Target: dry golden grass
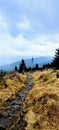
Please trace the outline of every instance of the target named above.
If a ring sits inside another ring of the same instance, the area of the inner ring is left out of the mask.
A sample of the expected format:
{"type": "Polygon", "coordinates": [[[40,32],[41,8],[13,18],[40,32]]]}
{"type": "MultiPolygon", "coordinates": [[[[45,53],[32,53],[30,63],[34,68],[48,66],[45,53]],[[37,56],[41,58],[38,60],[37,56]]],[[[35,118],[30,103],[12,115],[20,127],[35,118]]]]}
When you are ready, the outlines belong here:
{"type": "Polygon", "coordinates": [[[33,81],[34,85],[32,89],[29,93],[25,101],[25,105],[27,110],[27,113],[25,115],[25,120],[27,121],[27,125],[26,130],[59,130],[59,78],[57,78],[57,72],[59,73],[58,71],[49,70],[47,71],[37,71],[33,73],[33,81]]]}
{"type": "Polygon", "coordinates": [[[4,102],[10,98],[15,98],[16,95],[18,91],[20,91],[26,87],[26,78],[27,78],[26,74],[20,74],[16,72],[9,72],[11,73],[6,73],[2,78],[2,85],[0,81],[0,87],[1,85],[0,90],[0,109],[3,105],[4,107],[6,103],[4,102]],[[4,88],[3,86],[4,84],[4,88]],[[5,81],[5,82],[4,83],[4,81],[5,81]]]}

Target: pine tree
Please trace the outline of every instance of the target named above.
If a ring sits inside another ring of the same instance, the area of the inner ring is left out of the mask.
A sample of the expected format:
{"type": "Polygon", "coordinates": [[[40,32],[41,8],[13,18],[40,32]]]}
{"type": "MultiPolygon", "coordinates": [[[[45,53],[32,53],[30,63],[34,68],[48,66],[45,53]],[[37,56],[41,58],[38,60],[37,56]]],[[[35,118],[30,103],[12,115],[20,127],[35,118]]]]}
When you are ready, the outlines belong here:
{"type": "Polygon", "coordinates": [[[24,60],[22,59],[21,63],[19,67],[19,72],[24,72],[26,69],[26,65],[24,60]]]}
{"type": "Polygon", "coordinates": [[[15,66],[15,71],[18,71],[17,66],[15,66]]]}
{"type": "Polygon", "coordinates": [[[54,68],[55,67],[57,69],[59,69],[59,48],[57,49],[56,50],[56,51],[54,59],[52,64],[54,68]]]}
{"type": "Polygon", "coordinates": [[[35,70],[39,70],[39,65],[37,63],[35,66],[35,70]]]}

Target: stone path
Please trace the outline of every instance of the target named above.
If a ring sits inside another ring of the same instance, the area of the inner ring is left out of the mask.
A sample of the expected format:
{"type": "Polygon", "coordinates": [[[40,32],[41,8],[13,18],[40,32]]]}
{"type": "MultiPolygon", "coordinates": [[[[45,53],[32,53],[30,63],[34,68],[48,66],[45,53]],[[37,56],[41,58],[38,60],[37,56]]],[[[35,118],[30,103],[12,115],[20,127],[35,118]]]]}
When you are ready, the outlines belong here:
{"type": "MultiPolygon", "coordinates": [[[[26,96],[31,89],[32,87],[32,76],[31,73],[28,77],[27,82],[27,87],[25,88],[26,89],[20,92],[17,93],[19,94],[17,94],[15,99],[11,99],[7,101],[7,105],[5,109],[5,111],[0,113],[0,130],[6,130],[6,128],[7,128],[13,124],[14,120],[17,116],[16,116],[19,110],[20,111],[21,111],[21,107],[24,102],[24,101],[26,97],[26,96]]],[[[21,113],[21,118],[20,119],[22,120],[19,121],[21,128],[21,130],[22,130],[23,125],[25,125],[26,125],[26,123],[24,124],[23,120],[22,119],[22,112],[21,113]]],[[[22,111],[24,112],[26,111],[24,110],[22,111]]]]}

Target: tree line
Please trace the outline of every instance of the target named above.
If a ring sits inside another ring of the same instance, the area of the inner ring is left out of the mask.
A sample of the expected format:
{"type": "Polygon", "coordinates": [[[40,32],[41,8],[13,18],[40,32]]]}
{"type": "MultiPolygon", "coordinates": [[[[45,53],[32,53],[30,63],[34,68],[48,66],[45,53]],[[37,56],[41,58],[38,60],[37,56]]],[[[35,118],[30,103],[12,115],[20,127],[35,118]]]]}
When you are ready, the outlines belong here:
{"type": "MultiPolygon", "coordinates": [[[[18,71],[20,73],[25,71],[25,72],[29,71],[42,70],[51,68],[55,69],[59,69],[59,48],[57,49],[56,50],[53,60],[49,65],[49,63],[44,65],[42,66],[44,67],[39,67],[39,65],[37,64],[33,67],[34,66],[30,67],[32,66],[28,67],[26,66],[25,61],[23,58],[19,66],[20,67],[15,66],[15,71],[18,71]]],[[[3,75],[3,73],[6,73],[2,70],[1,69],[0,74],[3,75]]],[[[32,60],[33,62],[33,57],[32,60]]]]}
{"type": "Polygon", "coordinates": [[[18,69],[16,65],[15,67],[15,71],[18,71],[20,73],[26,71],[24,72],[30,71],[39,70],[39,65],[37,63],[34,68],[33,66],[31,67],[32,66],[28,67],[27,67],[24,59],[23,58],[21,62],[19,67],[18,69]]]}
{"type": "Polygon", "coordinates": [[[55,69],[59,69],[59,48],[57,49],[56,50],[55,55],[53,60],[49,65],[49,63],[42,66],[44,67],[39,67],[38,63],[37,65],[36,63],[35,67],[31,67],[31,65],[28,69],[26,66],[25,61],[23,58],[20,65],[18,69],[16,65],[15,67],[15,71],[22,72],[27,71],[25,72],[29,71],[33,70],[31,71],[40,70],[52,68],[55,69]]]}

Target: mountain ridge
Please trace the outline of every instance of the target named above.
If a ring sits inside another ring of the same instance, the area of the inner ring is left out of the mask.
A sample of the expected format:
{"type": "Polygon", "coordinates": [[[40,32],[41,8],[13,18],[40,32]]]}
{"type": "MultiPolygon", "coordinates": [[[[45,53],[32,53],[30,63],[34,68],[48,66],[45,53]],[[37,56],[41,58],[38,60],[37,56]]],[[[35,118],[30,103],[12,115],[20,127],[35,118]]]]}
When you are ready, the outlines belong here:
{"type": "MultiPolygon", "coordinates": [[[[52,62],[53,58],[52,56],[41,56],[39,57],[33,58],[33,68],[38,62],[39,67],[41,67],[45,64],[50,63],[52,62]]],[[[13,63],[3,66],[0,66],[0,70],[7,71],[11,71],[15,69],[15,65],[16,67],[17,65],[18,69],[21,62],[21,60],[19,61],[17,61],[13,63]]],[[[28,58],[30,59],[24,59],[25,61],[26,66],[29,67],[31,66],[32,58],[28,58]]]]}

